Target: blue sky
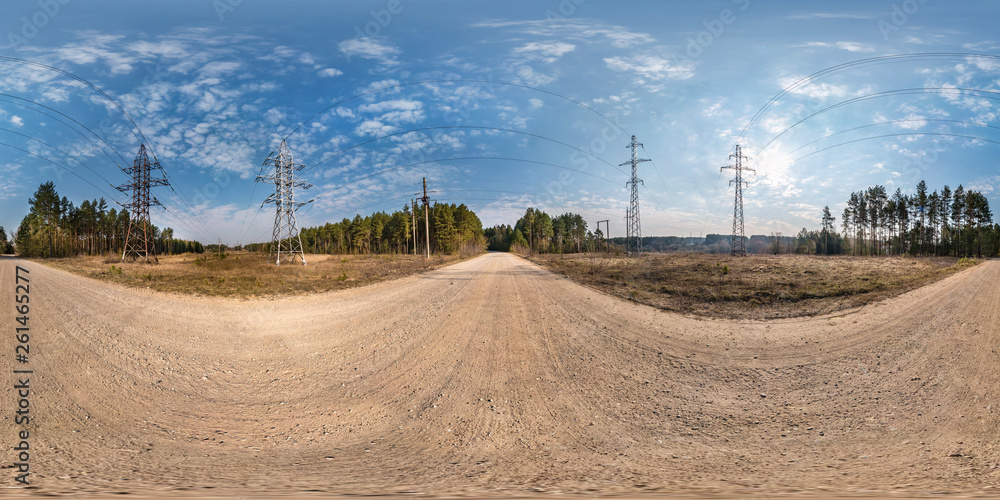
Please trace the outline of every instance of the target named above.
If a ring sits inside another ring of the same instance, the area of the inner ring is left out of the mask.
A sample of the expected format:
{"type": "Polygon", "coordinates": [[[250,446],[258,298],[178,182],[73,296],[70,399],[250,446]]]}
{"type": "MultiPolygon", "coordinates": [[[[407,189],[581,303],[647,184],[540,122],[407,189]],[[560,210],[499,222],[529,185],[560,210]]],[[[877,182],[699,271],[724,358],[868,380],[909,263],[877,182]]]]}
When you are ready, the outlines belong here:
{"type": "Polygon", "coordinates": [[[53,0],[46,2],[4,2],[0,22],[0,56],[41,62],[82,77],[114,97],[138,124],[141,135],[117,109],[86,86],[59,73],[15,61],[0,62],[0,225],[13,232],[39,182],[54,180],[60,193],[78,202],[101,197],[125,203],[126,197],[111,187],[127,181],[119,166],[132,160],[144,136],[175,186],[154,191],[167,210],[153,210],[154,224],[173,227],[177,237],[231,243],[269,240],[274,208],[259,209],[270,188],[253,182],[266,156],[285,136],[312,189],[297,194],[300,201],[316,200],[298,214],[301,227],[407,205],[425,176],[436,200],[470,205],[488,225],[513,222],[528,207],[583,214],[593,229],[597,220],[610,219],[612,235],[622,235],[628,198],[625,162],[631,133],[644,143],[640,198],[644,235],[696,235],[730,232],[733,193],[722,167],[738,141],[756,171],[745,193],[748,234],[816,228],[824,204],[839,217],[849,193],[877,183],[911,192],[922,178],[935,190],[945,184],[981,190],[1000,211],[1000,135],[996,99],[1000,94],[1000,44],[993,21],[1000,18],[998,2],[944,2],[939,0],[808,2],[750,0],[680,1],[283,1],[232,0],[152,2],[53,0]],[[845,66],[808,80],[802,78],[840,64],[897,54],[912,56],[845,66]],[[772,97],[798,81],[746,130],[742,130],[772,97]]]}

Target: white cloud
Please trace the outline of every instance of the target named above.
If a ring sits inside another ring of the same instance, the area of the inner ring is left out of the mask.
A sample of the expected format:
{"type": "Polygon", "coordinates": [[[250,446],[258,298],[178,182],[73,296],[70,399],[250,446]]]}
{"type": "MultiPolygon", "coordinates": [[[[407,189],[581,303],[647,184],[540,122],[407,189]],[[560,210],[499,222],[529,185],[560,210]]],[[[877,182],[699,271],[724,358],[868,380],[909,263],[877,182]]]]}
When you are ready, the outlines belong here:
{"type": "Polygon", "coordinates": [[[826,19],[857,19],[862,20],[871,19],[875,19],[875,17],[868,15],[844,13],[811,13],[807,14],[804,14],[788,16],[785,18],[792,19],[803,20],[826,19]]]}
{"type": "Polygon", "coordinates": [[[341,41],[338,45],[339,51],[349,58],[356,56],[377,61],[384,66],[394,66],[399,63],[395,58],[401,51],[376,39],[367,37],[341,41]]]}
{"type": "Polygon", "coordinates": [[[530,106],[530,110],[535,110],[539,109],[543,107],[544,103],[542,100],[533,98],[529,100],[530,106]]]}
{"type": "Polygon", "coordinates": [[[204,65],[198,72],[203,78],[216,78],[230,74],[237,71],[242,68],[242,63],[236,62],[229,62],[215,61],[204,65]]]}
{"type": "Polygon", "coordinates": [[[344,74],[343,71],[333,68],[326,68],[318,72],[318,76],[325,78],[331,78],[339,76],[344,74]]]}
{"type": "Polygon", "coordinates": [[[359,106],[358,111],[364,113],[381,113],[377,120],[379,122],[385,122],[394,125],[400,125],[408,123],[418,123],[426,118],[423,108],[423,103],[419,101],[404,99],[397,99],[393,100],[385,101],[359,106]]]}
{"type": "Polygon", "coordinates": [[[825,42],[811,42],[795,46],[798,47],[817,47],[836,48],[852,52],[863,53],[870,53],[875,51],[874,47],[870,45],[856,42],[847,42],[842,41],[833,43],[825,42]]]}
{"type": "Polygon", "coordinates": [[[488,20],[473,24],[473,28],[485,28],[506,29],[516,31],[534,36],[557,37],[561,40],[586,41],[590,42],[603,41],[616,48],[630,48],[654,42],[654,38],[647,33],[633,32],[622,26],[604,24],[599,22],[576,19],[566,19],[556,23],[546,20],[520,21],[488,20]]]}
{"type": "Polygon", "coordinates": [[[781,194],[782,197],[789,198],[796,197],[802,194],[803,191],[792,184],[787,184],[784,190],[781,194]]]}
{"type": "MultiPolygon", "coordinates": [[[[797,86],[789,91],[791,93],[808,96],[809,98],[821,99],[829,97],[842,97],[848,94],[848,90],[847,86],[827,83],[812,83],[806,82],[797,86]]],[[[783,88],[787,88],[795,84],[801,80],[801,77],[792,76],[783,78],[779,80],[779,85],[783,88]]]]}
{"type": "Polygon", "coordinates": [[[993,41],[980,41],[982,42],[970,43],[966,43],[962,45],[963,48],[970,51],[981,53],[989,53],[993,52],[1000,51],[1000,45],[993,41]]]}
{"type": "Polygon", "coordinates": [[[363,105],[359,107],[359,111],[371,113],[382,113],[388,111],[412,111],[421,109],[423,106],[422,102],[408,99],[398,99],[394,100],[384,101],[376,103],[363,105]]]}
{"type": "Polygon", "coordinates": [[[984,194],[989,194],[1000,190],[1000,175],[994,176],[984,179],[979,180],[965,187],[969,191],[978,191],[984,194]]]}
{"type": "Polygon", "coordinates": [[[372,93],[383,90],[400,85],[400,81],[393,79],[388,79],[384,80],[373,82],[366,86],[359,89],[357,93],[372,93]]]}
{"type": "MultiPolygon", "coordinates": [[[[20,190],[24,187],[19,175],[22,168],[22,164],[6,164],[0,166],[0,196],[0,200],[11,199],[21,195],[20,190]]],[[[9,228],[8,237],[11,237],[15,228],[9,228]]]]}
{"type": "Polygon", "coordinates": [[[650,43],[656,40],[647,33],[634,33],[619,27],[614,28],[605,30],[599,29],[593,29],[585,31],[586,34],[593,35],[600,35],[605,37],[614,48],[631,48],[635,46],[650,43]]]}
{"type": "Polygon", "coordinates": [[[976,66],[980,71],[995,72],[1000,70],[1000,61],[994,58],[972,57],[967,58],[968,63],[976,66]]]}
{"type": "Polygon", "coordinates": [[[10,119],[10,123],[16,127],[22,127],[23,125],[23,119],[17,115],[13,115],[10,119]]]}
{"type": "Polygon", "coordinates": [[[387,125],[377,120],[366,120],[357,127],[355,131],[356,134],[362,136],[369,136],[380,137],[393,133],[397,130],[394,126],[387,125]]]}
{"type": "Polygon", "coordinates": [[[702,114],[708,118],[719,116],[722,109],[727,100],[725,97],[711,100],[707,99],[701,99],[700,102],[706,107],[702,114]]]}
{"type": "Polygon", "coordinates": [[[127,48],[144,58],[150,58],[159,57],[167,59],[184,59],[191,56],[187,44],[179,40],[161,40],[156,42],[146,41],[141,41],[130,44],[127,48]]]}
{"type": "Polygon", "coordinates": [[[85,32],[80,35],[84,37],[85,42],[67,44],[52,50],[53,54],[61,60],[70,62],[79,65],[87,65],[99,62],[104,62],[112,75],[128,74],[132,71],[134,66],[139,60],[136,56],[125,51],[112,50],[108,46],[119,43],[123,35],[105,35],[95,32],[85,32]]]}
{"type": "Polygon", "coordinates": [[[907,130],[919,130],[926,126],[928,122],[924,116],[913,113],[912,112],[896,125],[900,128],[907,130]]]}
{"type": "Polygon", "coordinates": [[[314,57],[310,54],[306,52],[299,55],[298,59],[300,63],[308,65],[314,65],[316,61],[314,57]]]}
{"type": "Polygon", "coordinates": [[[380,116],[380,120],[396,125],[399,125],[409,123],[417,123],[424,120],[426,116],[422,110],[403,110],[399,111],[394,111],[386,113],[380,116]]]}
{"type": "Polygon", "coordinates": [[[527,57],[529,60],[534,59],[539,59],[549,63],[555,62],[565,54],[573,51],[576,47],[575,45],[563,42],[555,42],[551,43],[541,42],[532,42],[523,46],[515,48],[512,53],[527,57]]]}
{"type": "Polygon", "coordinates": [[[548,84],[556,80],[555,78],[540,72],[535,71],[532,67],[525,65],[518,67],[515,73],[527,84],[533,86],[539,86],[548,84]]]}
{"type": "Polygon", "coordinates": [[[280,110],[275,108],[271,108],[266,111],[264,116],[268,122],[274,125],[280,124],[286,120],[286,114],[280,110]]]}
{"type": "Polygon", "coordinates": [[[644,78],[656,81],[667,80],[685,80],[694,76],[694,66],[689,63],[675,63],[661,57],[645,54],[641,54],[631,57],[623,57],[619,56],[603,59],[608,68],[617,71],[632,71],[644,78]]]}

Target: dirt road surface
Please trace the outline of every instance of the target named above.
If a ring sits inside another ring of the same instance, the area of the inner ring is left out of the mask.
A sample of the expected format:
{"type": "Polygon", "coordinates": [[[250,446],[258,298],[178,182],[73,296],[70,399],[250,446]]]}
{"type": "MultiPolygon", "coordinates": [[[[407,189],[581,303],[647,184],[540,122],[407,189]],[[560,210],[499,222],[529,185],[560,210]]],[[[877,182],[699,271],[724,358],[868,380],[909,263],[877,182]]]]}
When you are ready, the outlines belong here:
{"type": "Polygon", "coordinates": [[[1000,261],[992,261],[888,301],[837,316],[763,322],[716,321],[684,317],[613,298],[574,283],[509,254],[489,254],[447,268],[369,287],[305,297],[250,301],[209,299],[124,289],[13,258],[0,259],[3,337],[0,371],[7,373],[2,407],[3,487],[14,487],[13,448],[20,427],[14,423],[14,266],[27,266],[31,279],[31,483],[37,493],[124,492],[182,495],[291,494],[313,496],[334,494],[515,495],[601,494],[639,496],[668,493],[766,498],[789,494],[896,494],[899,498],[945,493],[1000,495],[1000,261]]]}

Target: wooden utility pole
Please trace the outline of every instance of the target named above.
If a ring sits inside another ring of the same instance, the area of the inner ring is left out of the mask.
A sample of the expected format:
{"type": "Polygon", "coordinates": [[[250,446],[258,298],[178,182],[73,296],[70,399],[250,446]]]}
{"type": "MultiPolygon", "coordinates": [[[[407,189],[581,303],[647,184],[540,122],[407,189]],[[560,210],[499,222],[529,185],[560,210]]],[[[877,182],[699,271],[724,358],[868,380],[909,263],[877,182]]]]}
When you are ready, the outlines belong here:
{"type": "Polygon", "coordinates": [[[607,231],[603,235],[606,242],[607,252],[610,255],[610,237],[609,220],[602,220],[597,222],[598,231],[603,222],[607,231]]]}
{"type": "Polygon", "coordinates": [[[413,244],[413,254],[416,255],[417,251],[417,239],[415,211],[416,211],[416,204],[415,200],[411,199],[411,213],[413,244]]]}
{"type": "Polygon", "coordinates": [[[425,226],[426,258],[429,259],[430,255],[429,230],[429,203],[430,199],[427,193],[427,186],[426,179],[424,176],[423,181],[423,196],[421,200],[424,206],[425,216],[425,226]]]}

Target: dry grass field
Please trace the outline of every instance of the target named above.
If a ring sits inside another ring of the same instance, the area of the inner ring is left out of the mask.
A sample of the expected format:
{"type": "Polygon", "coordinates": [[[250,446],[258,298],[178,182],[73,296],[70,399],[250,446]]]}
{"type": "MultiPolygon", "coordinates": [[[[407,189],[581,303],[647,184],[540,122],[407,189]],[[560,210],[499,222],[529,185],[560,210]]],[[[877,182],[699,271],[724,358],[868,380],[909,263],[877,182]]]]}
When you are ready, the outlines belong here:
{"type": "Polygon", "coordinates": [[[315,293],[361,286],[438,268],[464,259],[458,256],[433,256],[429,261],[421,256],[405,255],[306,255],[307,265],[284,265],[280,267],[266,263],[266,254],[258,253],[230,252],[222,258],[213,254],[186,254],[160,257],[158,263],[108,261],[107,257],[80,257],[44,260],[45,264],[84,276],[131,287],[197,295],[245,298],[315,293]]]}
{"type": "Polygon", "coordinates": [[[636,259],[606,256],[602,254],[536,255],[530,259],[554,272],[613,295],[666,310],[700,316],[736,319],[783,318],[824,314],[861,306],[912,290],[974,265],[975,261],[953,258],[868,257],[783,255],[752,255],[742,258],[704,254],[655,254],[636,259]]]}

